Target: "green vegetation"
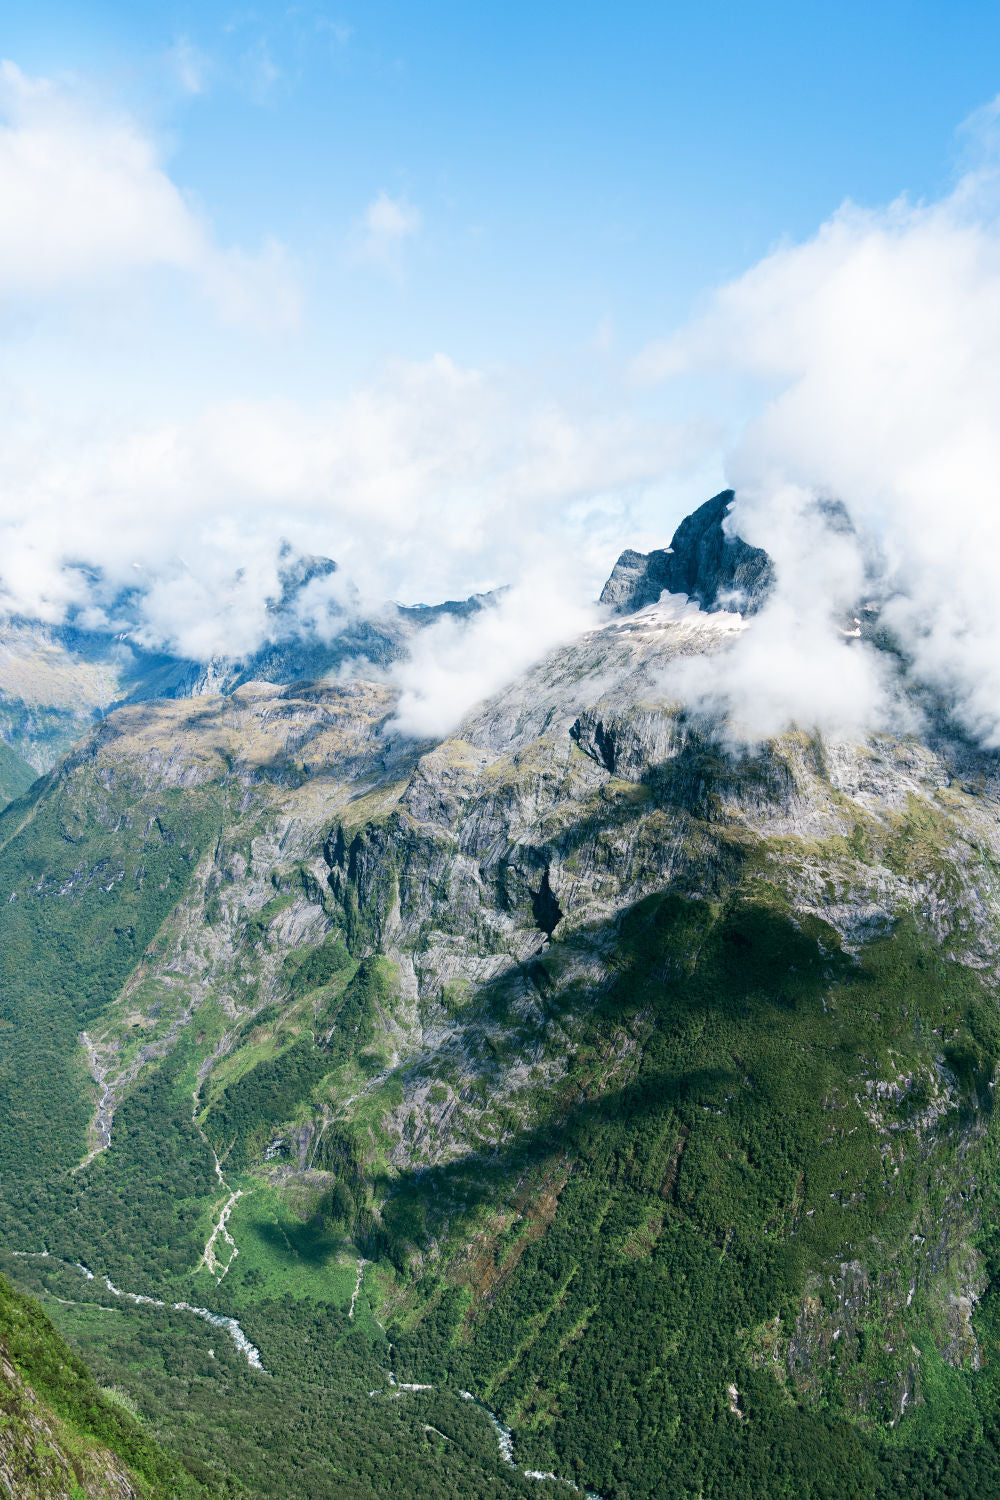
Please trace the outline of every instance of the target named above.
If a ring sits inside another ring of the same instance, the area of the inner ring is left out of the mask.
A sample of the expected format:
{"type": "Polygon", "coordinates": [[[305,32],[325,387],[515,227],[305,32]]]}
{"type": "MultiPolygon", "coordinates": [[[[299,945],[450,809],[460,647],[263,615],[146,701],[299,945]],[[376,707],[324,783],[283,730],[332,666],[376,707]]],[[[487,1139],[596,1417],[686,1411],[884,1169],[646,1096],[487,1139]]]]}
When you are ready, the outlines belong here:
{"type": "MultiPolygon", "coordinates": [[[[388,1005],[391,998],[389,967],[383,958],[363,958],[345,987],[335,986],[315,1017],[314,1026],[301,1034],[279,1055],[262,1061],[225,1090],[206,1115],[205,1127],[219,1154],[234,1171],[243,1170],[263,1152],[274,1126],[293,1117],[318,1083],[375,1039],[379,1009],[388,1005]]],[[[292,993],[309,993],[332,982],[353,961],[338,942],[310,953],[291,974],[292,993]]]]}
{"type": "Polygon", "coordinates": [[[0,814],[0,1093],[4,1099],[7,1127],[0,1135],[0,1175],[7,1182],[33,1180],[58,1165],[68,1167],[83,1157],[92,1104],[77,1034],[114,999],[185,888],[202,851],[218,824],[219,809],[206,794],[165,789],[153,794],[124,780],[111,794],[82,765],[70,773],[52,773],[0,814]]]}
{"type": "Polygon", "coordinates": [[[1000,1315],[992,1282],[1000,1251],[1000,1166],[992,1097],[1000,1049],[994,977],[931,940],[915,915],[849,953],[829,925],[795,913],[784,892],[802,872],[833,887],[851,867],[916,878],[957,905],[943,816],[917,799],[880,825],[858,818],[826,843],[758,842],[725,822],[730,798],[779,800],[787,771],[692,749],[637,785],[612,780],[553,827],[577,873],[591,861],[614,887],[625,832],[637,859],[660,871],[670,844],[675,882],[596,929],[571,932],[535,853],[496,876],[502,913],[455,903],[422,919],[414,950],[473,931],[484,955],[497,951],[506,914],[520,900],[555,940],[485,984],[437,981],[419,1042],[397,971],[378,945],[430,870],[446,894],[452,846],[393,811],[330,841],[332,885],[294,863],[269,872],[265,820],[240,776],[184,792],[79,764],[41,781],[0,815],[0,1081],[8,1124],[0,1139],[0,1245],[5,1268],[35,1294],[111,1396],[77,1372],[82,1408],[51,1359],[36,1361],[39,1394],[78,1437],[106,1441],[157,1495],[156,1484],[277,1500],[567,1493],[504,1465],[486,1413],[458,1393],[472,1390],[511,1426],[519,1465],[562,1475],[610,1500],[981,1496],[1000,1488],[1000,1315]],[[78,1172],[96,1099],[78,1034],[99,1027],[117,1069],[140,1068],[116,1108],[111,1146],[78,1172]],[[190,1308],[238,1318],[268,1371],[252,1369],[224,1330],[190,1308]],[[205,1242],[233,1193],[228,1224],[240,1254],[216,1241],[226,1275],[205,1268],[205,1242]],[[201,858],[213,860],[201,907],[177,913],[201,858]],[[310,945],[282,952],[288,931],[311,932],[310,945]],[[115,1298],[103,1278],[152,1300],[115,1298]],[[391,1389],[390,1372],[431,1391],[391,1389]],[[390,1046],[404,1059],[388,1077],[390,1046]]]}
{"type": "Polygon", "coordinates": [[[853,961],[821,922],[795,922],[766,893],[719,904],[671,896],[651,898],[627,915],[618,938],[615,985],[596,1012],[567,1087],[546,1124],[498,1159],[438,1169],[392,1186],[382,1219],[387,1251],[400,1268],[450,1226],[452,1246],[471,1240],[470,1252],[453,1253],[445,1277],[426,1275],[414,1286],[390,1331],[398,1364],[413,1379],[442,1377],[484,1393],[522,1437],[534,1465],[584,1480],[606,1496],[931,1495],[961,1431],[976,1474],[1000,1475],[982,1407],[991,1388],[985,1379],[924,1359],[943,1374],[922,1381],[918,1418],[896,1438],[895,1424],[918,1330],[949,1283],[947,1267],[920,1270],[912,1310],[888,1294],[904,1274],[913,1233],[929,1239],[942,1219],[964,1214],[971,1238],[984,1163],[996,1161],[987,1085],[1000,1055],[993,1000],[977,972],[947,961],[907,923],[853,961]],[[910,1124],[940,1085],[933,1061],[947,1036],[958,1090],[922,1154],[887,1150],[895,1126],[910,1124]],[[626,1085],[609,1091],[600,1085],[601,1058],[611,1037],[630,1038],[639,1069],[626,1085]],[[852,1313],[837,1305],[844,1261],[857,1257],[866,1267],[852,1313]],[[883,1090],[881,1127],[863,1103],[866,1087],[912,1077],[912,1087],[883,1090]],[[817,1289],[816,1330],[802,1329],[800,1306],[811,1275],[817,1289]],[[512,1178],[520,1182],[504,1213],[483,1212],[512,1178]],[[758,1332],[776,1327],[780,1358],[765,1358],[758,1332]],[[900,1448],[908,1431],[921,1433],[923,1452],[900,1448]],[[736,1385],[745,1422],[730,1410],[728,1383],[736,1385]],[[966,1164],[971,1130],[977,1136],[977,1171],[966,1164]]]}
{"type": "MultiPolygon", "coordinates": [[[[240,1251],[225,1279],[225,1297],[241,1317],[261,1300],[288,1297],[347,1307],[356,1279],[357,1251],[323,1211],[323,1188],[302,1188],[293,1183],[283,1188],[247,1177],[248,1191],[234,1209],[228,1224],[240,1251]]],[[[201,1271],[198,1296],[211,1295],[209,1273],[201,1271]]]]}
{"type": "Polygon", "coordinates": [[[37,1303],[16,1290],[0,1275],[0,1351],[43,1404],[39,1407],[30,1401],[28,1393],[4,1382],[4,1395],[0,1399],[0,1430],[6,1451],[25,1466],[14,1478],[33,1494],[58,1493],[56,1482],[47,1491],[40,1451],[45,1441],[32,1425],[42,1421],[59,1442],[79,1483],[92,1473],[97,1444],[119,1458],[144,1500],[181,1500],[237,1493],[230,1486],[214,1482],[221,1477],[205,1469],[200,1476],[166,1454],[118,1399],[102,1392],[81,1360],[70,1350],[37,1303]]]}
{"type": "Polygon", "coordinates": [[[4,741],[0,740],[0,806],[20,797],[34,782],[38,773],[25,761],[4,741]]]}
{"type": "MultiPolygon", "coordinates": [[[[372,1320],[349,1319],[347,1309],[322,1300],[258,1295],[240,1315],[248,1335],[267,1353],[267,1375],[250,1369],[223,1332],[172,1308],[126,1307],[69,1269],[39,1259],[17,1262],[19,1275],[41,1294],[55,1294],[49,1305],[64,1336],[87,1348],[89,1365],[99,1381],[122,1388],[143,1414],[143,1426],[169,1450],[183,1451],[185,1470],[211,1489],[224,1465],[234,1497],[273,1500],[307,1496],[312,1500],[375,1500],[392,1493],[444,1500],[531,1495],[542,1500],[554,1492],[518,1477],[499,1461],[494,1433],[483,1413],[450,1391],[428,1391],[400,1401],[389,1396],[385,1338],[372,1320]]],[[[114,1419],[129,1420],[117,1400],[105,1402],[114,1419]]]]}

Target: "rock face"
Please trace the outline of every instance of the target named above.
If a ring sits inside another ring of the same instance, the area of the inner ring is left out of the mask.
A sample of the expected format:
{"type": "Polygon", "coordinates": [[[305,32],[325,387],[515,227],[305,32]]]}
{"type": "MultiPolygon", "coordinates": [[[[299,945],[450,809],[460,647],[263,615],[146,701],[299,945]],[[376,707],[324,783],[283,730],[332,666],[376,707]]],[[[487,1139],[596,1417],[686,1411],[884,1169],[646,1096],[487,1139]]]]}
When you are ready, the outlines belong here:
{"type": "Polygon", "coordinates": [[[36,1301],[17,1292],[0,1275],[0,1495],[15,1500],[162,1500],[167,1496],[192,1500],[205,1493],[142,1432],[132,1404],[119,1392],[99,1389],[88,1369],[63,1341],[36,1301]],[[158,1468],[163,1482],[150,1478],[158,1468]]]}
{"type": "MultiPolygon", "coordinates": [[[[349,661],[364,659],[381,668],[406,655],[412,636],[445,615],[463,619],[490,605],[488,594],[431,606],[388,605],[376,614],[362,612],[345,584],[339,619],[336,605],[322,633],[309,623],[310,592],[337,574],[337,565],[326,557],[289,555],[279,573],[281,593],[268,604],[266,637],[257,649],[242,657],[221,656],[201,662],[142,646],[138,639],[138,598],[125,593],[108,606],[116,625],[107,629],[84,628],[73,619],[57,626],[15,617],[0,627],[0,738],[35,772],[47,771],[93,723],[121,704],[229,693],[251,682],[289,684],[323,678],[349,661]]],[[[645,554],[623,551],[600,597],[618,614],[629,614],[656,602],[662,592],[686,595],[707,611],[738,611],[747,616],[761,607],[771,584],[772,566],[765,553],[724,532],[723,522],[734,496],[726,490],[702,505],[677,528],[670,547],[645,554]]]]}
{"type": "Polygon", "coordinates": [[[657,601],[662,592],[687,595],[707,611],[736,610],[747,616],[759,610],[768,595],[774,573],[767,553],[725,533],[723,524],[735,493],[729,489],[713,497],[680,523],[668,548],[643,554],[627,549],[620,556],[602,592],[601,603],[611,606],[617,614],[629,614],[657,601]]]}
{"type": "Polygon", "coordinates": [[[0,1342],[0,1382],[3,1388],[4,1421],[0,1427],[0,1493],[23,1500],[75,1500],[82,1495],[87,1500],[136,1500],[139,1493],[134,1478],[111,1451],[96,1449],[87,1454],[86,1466],[60,1437],[57,1420],[29,1385],[25,1383],[0,1342]]]}

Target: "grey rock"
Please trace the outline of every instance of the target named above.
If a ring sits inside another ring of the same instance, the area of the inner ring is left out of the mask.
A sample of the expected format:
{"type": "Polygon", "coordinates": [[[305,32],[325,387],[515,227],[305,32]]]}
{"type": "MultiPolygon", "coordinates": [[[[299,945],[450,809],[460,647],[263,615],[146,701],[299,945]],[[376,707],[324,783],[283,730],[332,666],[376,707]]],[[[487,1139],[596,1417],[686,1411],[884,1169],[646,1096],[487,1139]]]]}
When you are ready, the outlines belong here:
{"type": "Polygon", "coordinates": [[[735,494],[731,489],[714,496],[681,522],[673,536],[670,547],[644,554],[628,549],[621,554],[601,594],[600,602],[610,606],[616,614],[629,614],[656,602],[663,592],[687,595],[707,611],[737,610],[746,615],[758,612],[767,597],[773,580],[773,566],[767,553],[725,532],[723,524],[735,494]]]}

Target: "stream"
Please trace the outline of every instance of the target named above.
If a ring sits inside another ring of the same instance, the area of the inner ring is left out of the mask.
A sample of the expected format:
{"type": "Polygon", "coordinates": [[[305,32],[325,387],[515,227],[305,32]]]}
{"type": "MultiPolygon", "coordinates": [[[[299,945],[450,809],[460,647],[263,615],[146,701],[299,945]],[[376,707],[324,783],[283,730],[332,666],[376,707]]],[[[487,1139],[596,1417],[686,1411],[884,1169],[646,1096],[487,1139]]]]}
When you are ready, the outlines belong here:
{"type": "MultiPolygon", "coordinates": [[[[603,1500],[599,1492],[583,1489],[574,1482],[552,1472],[524,1469],[520,1469],[514,1455],[514,1434],[489,1407],[472,1393],[464,1390],[458,1390],[457,1394],[462,1400],[471,1402],[487,1416],[496,1434],[500,1457],[505,1463],[528,1479],[556,1483],[584,1496],[586,1500],[603,1500]]],[[[391,1369],[388,1373],[389,1392],[378,1389],[369,1392],[369,1398],[374,1399],[384,1394],[396,1399],[404,1394],[434,1390],[436,1386],[429,1384],[397,1381],[395,1374],[391,1369]]],[[[351,1315],[353,1316],[354,1301],[360,1289],[364,1266],[370,1262],[361,1260],[358,1269],[358,1279],[351,1305],[351,1315]]],[[[379,1326],[385,1334],[384,1326],[376,1319],[379,1326]]]]}
{"type": "MultiPolygon", "coordinates": [[[[216,1275],[216,1284],[219,1284],[234,1262],[239,1252],[236,1243],[227,1226],[229,1217],[236,1202],[245,1194],[243,1189],[232,1191],[204,1248],[198,1269],[203,1265],[211,1274],[216,1275]],[[231,1252],[227,1261],[223,1263],[216,1257],[215,1250],[217,1239],[221,1233],[231,1252]]],[[[222,1180],[218,1159],[213,1150],[217,1172],[222,1180]]]]}
{"type": "Polygon", "coordinates": [[[203,1080],[199,1079],[192,1094],[192,1124],[203,1142],[211,1152],[215,1174],[220,1185],[229,1192],[230,1196],[223,1208],[203,1251],[198,1269],[203,1265],[215,1276],[217,1286],[236,1260],[239,1251],[235,1240],[228,1230],[228,1220],[237,1201],[245,1194],[243,1189],[232,1190],[224,1177],[217,1153],[197,1120],[197,1109],[203,1080]],[[231,1251],[227,1261],[223,1264],[214,1253],[220,1233],[231,1251]]]}
{"type": "MultiPolygon", "coordinates": [[[[115,1285],[106,1274],[99,1277],[110,1294],[131,1303],[189,1313],[226,1332],[251,1368],[267,1375],[259,1351],[250,1341],[236,1319],[184,1301],[168,1302],[145,1294],[122,1290],[115,1285]]],[[[554,1473],[520,1468],[514,1456],[514,1434],[491,1409],[471,1392],[460,1390],[455,1393],[464,1401],[472,1402],[486,1415],[495,1432],[501,1460],[528,1479],[556,1483],[584,1496],[586,1500],[603,1500],[597,1492],[583,1489],[572,1481],[554,1473]]],[[[431,1384],[398,1381],[391,1369],[388,1373],[388,1391],[376,1389],[369,1392],[370,1400],[385,1394],[395,1398],[436,1388],[431,1384]]],[[[82,1262],[70,1263],[43,1250],[37,1252],[11,1251],[17,1258],[50,1260],[75,1271],[91,1282],[99,1278],[82,1262]]],[[[361,1257],[358,1263],[356,1284],[351,1299],[349,1317],[353,1319],[356,1301],[361,1289],[364,1270],[370,1262],[361,1257]]],[[[228,1215],[225,1210],[219,1225],[225,1234],[224,1220],[228,1215]]],[[[228,1208],[239,1194],[234,1194],[228,1208]]]]}
{"type": "Polygon", "coordinates": [[[362,1282],[364,1267],[371,1263],[362,1257],[358,1262],[356,1283],[352,1294],[348,1316],[351,1321],[354,1317],[356,1300],[360,1291],[362,1282]]]}
{"type": "Polygon", "coordinates": [[[110,1146],[113,1115],[113,1096],[111,1084],[108,1080],[108,1067],[100,1062],[97,1050],[86,1031],[80,1033],[80,1040],[87,1052],[92,1076],[98,1086],[100,1093],[92,1126],[97,1142],[80,1163],[72,1169],[74,1173],[85,1169],[96,1156],[110,1146]]]}
{"type": "MultiPolygon", "coordinates": [[[[499,1418],[496,1414],[472,1393],[460,1389],[457,1394],[461,1399],[472,1403],[486,1415],[496,1435],[500,1457],[505,1463],[528,1479],[556,1483],[584,1496],[586,1500],[602,1500],[601,1496],[595,1491],[581,1489],[576,1483],[552,1472],[520,1468],[514,1456],[514,1434],[499,1418]]],[[[397,1382],[394,1373],[389,1371],[389,1396],[397,1397],[403,1394],[434,1390],[434,1385],[411,1382],[397,1382]]],[[[378,1389],[369,1392],[369,1398],[375,1398],[384,1393],[378,1389]]]]}
{"type": "MultiPolygon", "coordinates": [[[[144,1294],[120,1290],[107,1275],[100,1278],[109,1292],[117,1298],[127,1300],[136,1305],[145,1305],[189,1313],[203,1319],[213,1326],[225,1330],[240,1353],[246,1358],[248,1365],[264,1374],[268,1373],[263,1367],[259,1351],[249,1340],[236,1319],[228,1316],[214,1313],[207,1309],[182,1301],[170,1303],[144,1294]]],[[[76,1271],[91,1281],[97,1279],[94,1272],[80,1262],[72,1263],[51,1255],[48,1250],[37,1252],[12,1251],[12,1255],[22,1258],[47,1259],[76,1271]]]]}

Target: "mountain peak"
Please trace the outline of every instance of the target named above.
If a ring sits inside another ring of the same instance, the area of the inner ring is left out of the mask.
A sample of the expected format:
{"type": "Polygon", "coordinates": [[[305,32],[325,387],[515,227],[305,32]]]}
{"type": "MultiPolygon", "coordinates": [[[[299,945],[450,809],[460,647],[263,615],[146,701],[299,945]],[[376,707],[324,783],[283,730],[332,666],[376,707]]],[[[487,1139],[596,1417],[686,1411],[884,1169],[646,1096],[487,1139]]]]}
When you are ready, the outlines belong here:
{"type": "Polygon", "coordinates": [[[748,615],[760,609],[770,590],[774,571],[768,553],[726,533],[723,523],[734,498],[733,490],[726,490],[709,499],[679,524],[668,547],[643,554],[627,548],[620,556],[600,596],[600,602],[611,606],[616,614],[630,614],[658,600],[662,592],[685,594],[707,611],[731,609],[748,615]]]}

